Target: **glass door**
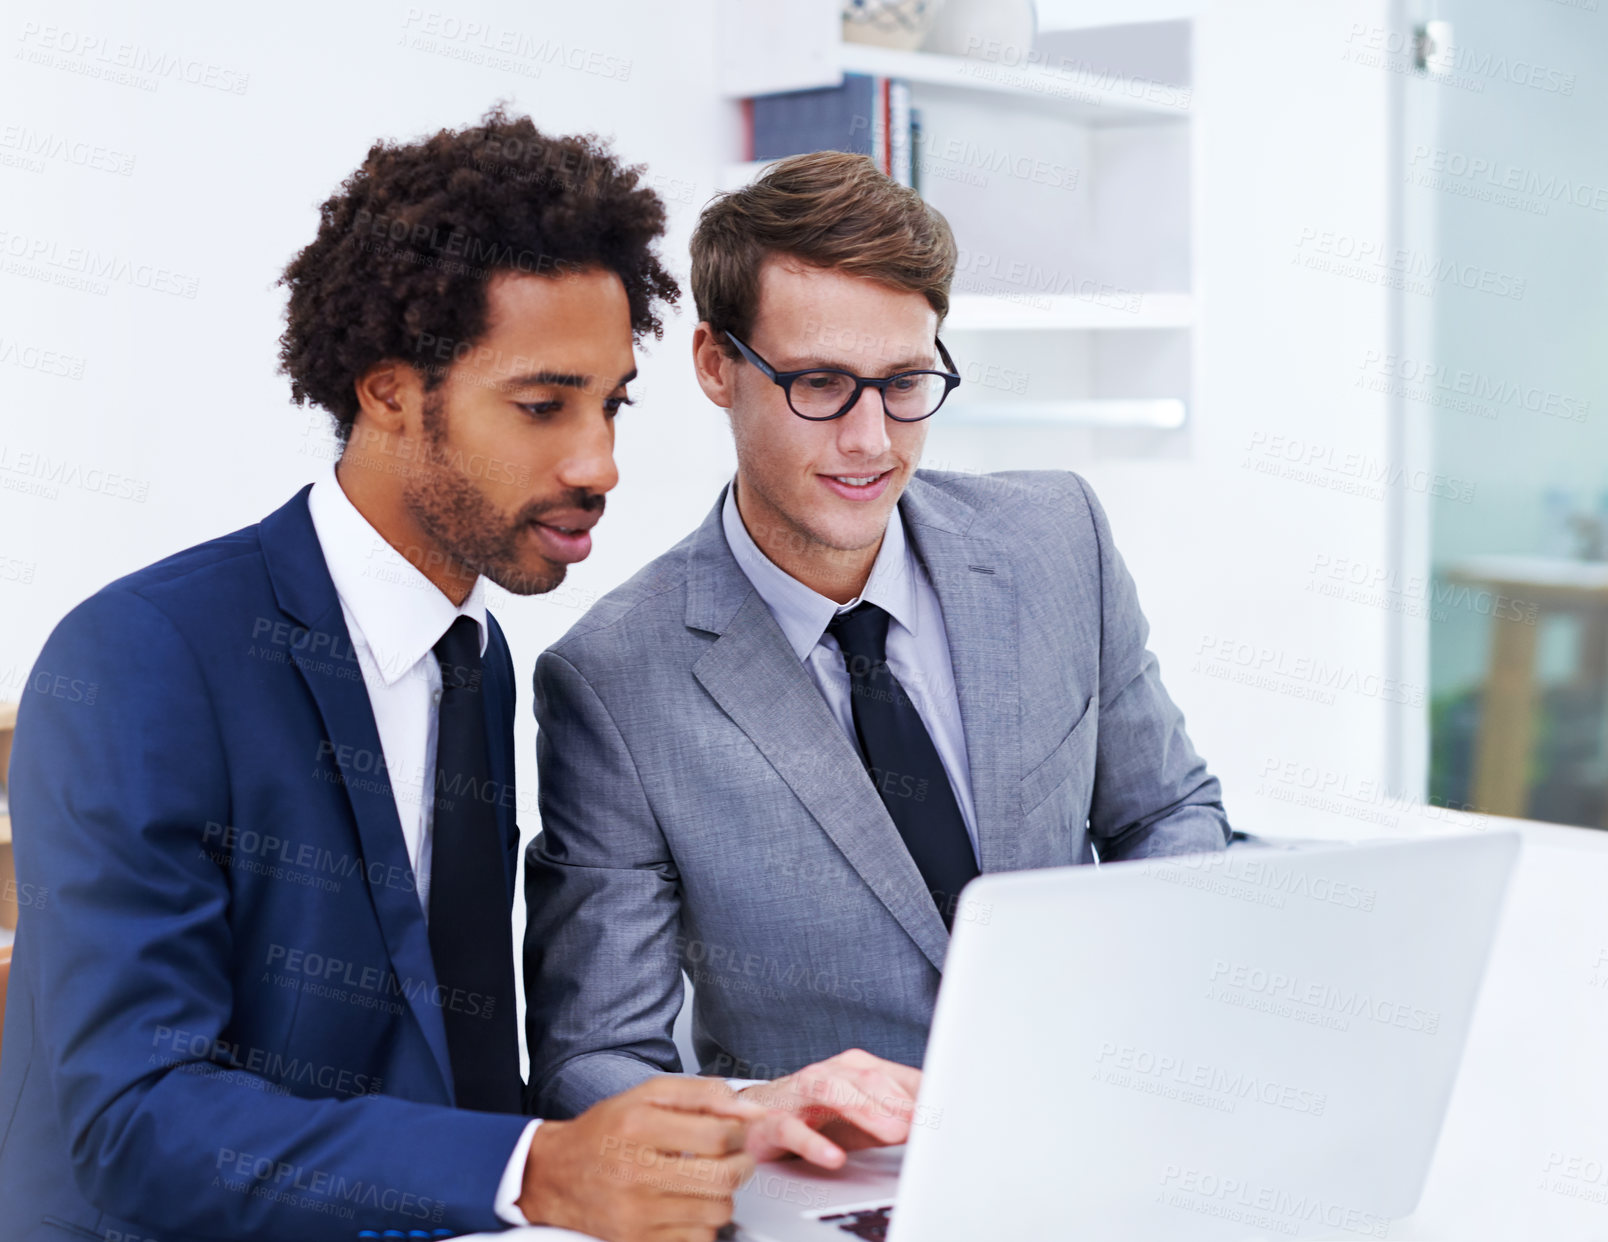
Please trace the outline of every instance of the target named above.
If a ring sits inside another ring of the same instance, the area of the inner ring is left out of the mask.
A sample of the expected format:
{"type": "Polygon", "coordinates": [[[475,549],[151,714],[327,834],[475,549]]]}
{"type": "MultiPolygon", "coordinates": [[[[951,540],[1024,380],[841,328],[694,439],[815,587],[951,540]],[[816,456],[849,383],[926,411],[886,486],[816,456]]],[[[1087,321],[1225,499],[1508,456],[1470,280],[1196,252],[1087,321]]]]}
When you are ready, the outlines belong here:
{"type": "Polygon", "coordinates": [[[1402,36],[1378,50],[1397,59],[1399,116],[1396,280],[1394,340],[1361,359],[1362,381],[1392,398],[1399,461],[1408,473],[1396,516],[1397,672],[1430,688],[1428,723],[1403,716],[1395,742],[1400,784],[1426,792],[1431,802],[1570,824],[1608,826],[1608,70],[1608,15],[1597,0],[1408,0],[1402,36]]]}

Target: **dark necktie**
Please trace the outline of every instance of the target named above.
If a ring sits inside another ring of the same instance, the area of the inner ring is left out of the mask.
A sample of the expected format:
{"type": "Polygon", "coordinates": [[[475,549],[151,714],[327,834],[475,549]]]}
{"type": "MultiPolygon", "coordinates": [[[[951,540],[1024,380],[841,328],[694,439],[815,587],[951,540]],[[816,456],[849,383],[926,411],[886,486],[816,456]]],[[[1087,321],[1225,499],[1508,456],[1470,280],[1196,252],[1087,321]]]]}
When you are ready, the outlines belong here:
{"type": "Polygon", "coordinates": [[[522,1084],[519,1073],[511,924],[503,843],[496,816],[498,799],[491,782],[478,625],[473,619],[460,615],[433,649],[441,666],[442,692],[439,704],[428,930],[458,1107],[491,1112],[522,1112],[522,1084]]]}
{"type": "Polygon", "coordinates": [[[938,753],[912,701],[886,663],[885,645],[890,614],[875,605],[864,602],[836,616],[827,628],[842,648],[849,677],[852,712],[863,760],[881,798],[948,927],[952,924],[956,898],[964,884],[979,873],[962,815],[938,753]]]}

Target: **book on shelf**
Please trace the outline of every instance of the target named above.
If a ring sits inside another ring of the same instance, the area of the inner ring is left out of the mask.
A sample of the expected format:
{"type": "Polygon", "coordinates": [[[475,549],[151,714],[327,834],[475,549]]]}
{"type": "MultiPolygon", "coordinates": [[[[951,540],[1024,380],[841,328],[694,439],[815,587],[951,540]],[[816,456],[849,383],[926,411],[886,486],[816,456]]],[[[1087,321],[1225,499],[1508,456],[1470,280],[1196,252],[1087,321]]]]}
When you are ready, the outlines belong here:
{"type": "Polygon", "coordinates": [[[912,186],[913,142],[909,84],[895,79],[884,79],[887,101],[886,105],[888,158],[883,170],[901,185],[912,186]]]}
{"type": "Polygon", "coordinates": [[[834,150],[870,156],[881,170],[905,186],[913,184],[916,139],[908,83],[878,75],[846,73],[841,86],[757,96],[745,101],[748,161],[766,161],[814,151],[834,150]]]}

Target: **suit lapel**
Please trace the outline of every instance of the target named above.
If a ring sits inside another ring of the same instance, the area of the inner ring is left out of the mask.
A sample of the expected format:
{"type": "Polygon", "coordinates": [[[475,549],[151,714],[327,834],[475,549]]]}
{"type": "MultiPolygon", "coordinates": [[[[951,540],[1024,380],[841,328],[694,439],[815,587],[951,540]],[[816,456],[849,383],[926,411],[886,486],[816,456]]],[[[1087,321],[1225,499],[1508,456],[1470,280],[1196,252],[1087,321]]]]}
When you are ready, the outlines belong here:
{"type": "Polygon", "coordinates": [[[292,647],[292,656],[318,707],[356,819],[370,895],[395,970],[436,1061],[447,1097],[451,1099],[451,1077],[442,1012],[431,1002],[437,988],[426,925],[415,889],[383,882],[384,878],[412,871],[384,764],[373,761],[383,753],[361,669],[308,512],[306,487],[292,501],[264,520],[259,530],[266,563],[281,607],[305,628],[304,641],[292,647]]]}
{"type": "Polygon", "coordinates": [[[856,754],[805,666],[799,661],[763,600],[732,558],[719,522],[724,493],[710,517],[694,535],[689,548],[688,625],[720,636],[692,668],[695,677],[769,762],[864,881],[934,965],[941,968],[949,937],[919,873],[856,754]]]}
{"type": "Polygon", "coordinates": [[[974,530],[976,510],[918,478],[912,479],[900,503],[907,533],[938,597],[944,620],[966,744],[982,871],[1013,870],[1018,860],[1021,834],[1020,643],[1016,587],[1005,547],[974,530]]]}

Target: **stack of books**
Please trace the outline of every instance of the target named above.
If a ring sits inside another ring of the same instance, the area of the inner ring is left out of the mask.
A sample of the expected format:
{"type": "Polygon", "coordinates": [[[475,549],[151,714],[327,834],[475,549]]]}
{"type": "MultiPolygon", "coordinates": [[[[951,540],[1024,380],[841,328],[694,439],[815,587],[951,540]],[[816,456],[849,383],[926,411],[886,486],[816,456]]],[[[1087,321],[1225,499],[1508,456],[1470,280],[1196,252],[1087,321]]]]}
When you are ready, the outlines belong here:
{"type": "Polygon", "coordinates": [[[834,150],[871,156],[880,169],[902,185],[916,186],[915,148],[919,139],[920,118],[911,107],[908,83],[882,76],[848,73],[839,87],[764,95],[744,101],[747,126],[747,160],[762,161],[821,150],[834,150]]]}

